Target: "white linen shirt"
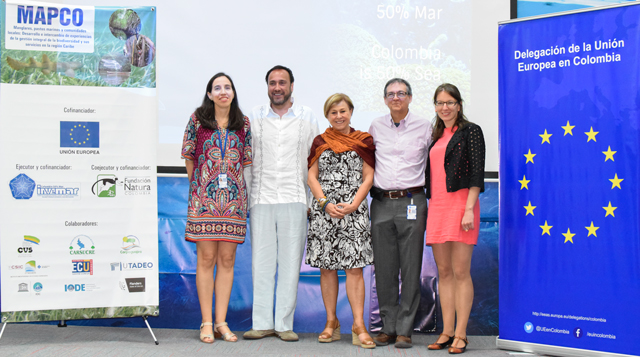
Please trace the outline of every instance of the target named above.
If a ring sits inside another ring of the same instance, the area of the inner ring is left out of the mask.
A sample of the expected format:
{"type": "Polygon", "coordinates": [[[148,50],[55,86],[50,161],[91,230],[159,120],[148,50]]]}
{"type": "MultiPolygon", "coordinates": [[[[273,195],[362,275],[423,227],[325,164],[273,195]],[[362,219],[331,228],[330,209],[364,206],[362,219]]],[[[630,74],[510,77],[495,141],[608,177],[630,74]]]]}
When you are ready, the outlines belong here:
{"type": "Polygon", "coordinates": [[[295,104],[281,117],[273,111],[269,104],[255,107],[249,116],[251,123],[253,157],[251,190],[249,208],[257,204],[302,203],[307,205],[308,199],[308,189],[307,182],[308,172],[307,161],[314,138],[319,134],[318,122],[310,107],[295,104]]]}

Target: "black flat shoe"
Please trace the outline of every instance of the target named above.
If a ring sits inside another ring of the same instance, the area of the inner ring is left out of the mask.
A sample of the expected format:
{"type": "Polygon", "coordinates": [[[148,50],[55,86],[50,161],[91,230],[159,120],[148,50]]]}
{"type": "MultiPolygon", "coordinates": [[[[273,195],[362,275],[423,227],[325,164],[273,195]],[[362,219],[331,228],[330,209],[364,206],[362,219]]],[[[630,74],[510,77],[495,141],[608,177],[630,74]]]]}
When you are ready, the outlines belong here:
{"type": "Polygon", "coordinates": [[[435,343],[428,345],[428,349],[431,350],[441,350],[446,348],[452,344],[454,340],[454,337],[453,337],[443,333],[439,335],[442,336],[448,337],[448,340],[442,343],[435,343]]]}

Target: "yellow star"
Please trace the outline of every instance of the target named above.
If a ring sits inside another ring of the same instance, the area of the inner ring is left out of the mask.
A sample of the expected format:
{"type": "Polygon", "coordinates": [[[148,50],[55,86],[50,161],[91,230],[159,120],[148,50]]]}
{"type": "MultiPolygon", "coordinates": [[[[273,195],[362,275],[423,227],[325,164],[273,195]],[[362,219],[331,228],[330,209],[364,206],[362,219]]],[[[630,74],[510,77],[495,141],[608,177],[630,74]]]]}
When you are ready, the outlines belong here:
{"type": "Polygon", "coordinates": [[[617,188],[621,189],[620,183],[625,179],[619,179],[616,172],[614,179],[609,179],[612,183],[612,189],[616,187],[619,187],[617,188]]]}
{"type": "Polygon", "coordinates": [[[605,160],[605,162],[610,159],[613,161],[614,161],[614,159],[613,155],[618,152],[616,151],[612,151],[610,147],[611,146],[609,146],[607,151],[603,152],[602,153],[606,155],[605,160]]]}
{"type": "Polygon", "coordinates": [[[588,237],[592,235],[596,236],[597,238],[596,231],[600,228],[598,227],[594,227],[593,221],[592,223],[591,221],[591,225],[587,227],[585,227],[588,231],[588,237]]]}
{"type": "Polygon", "coordinates": [[[543,229],[542,234],[542,235],[547,234],[550,236],[550,229],[554,226],[549,226],[546,220],[545,219],[545,224],[542,226],[538,226],[543,229]]]}
{"type": "Polygon", "coordinates": [[[530,162],[534,164],[533,157],[537,155],[536,154],[532,154],[530,148],[528,151],[528,154],[524,154],[527,160],[526,160],[525,164],[530,162]]]}
{"type": "Polygon", "coordinates": [[[614,212],[617,207],[612,207],[611,202],[609,202],[608,206],[601,208],[605,209],[606,213],[605,217],[609,216],[610,215],[614,217],[615,217],[614,212]]]}
{"type": "Polygon", "coordinates": [[[523,206],[526,210],[527,211],[525,215],[525,216],[529,214],[534,215],[534,209],[538,206],[532,206],[530,201],[529,200],[528,206],[523,206]]]}
{"type": "Polygon", "coordinates": [[[596,135],[600,132],[595,132],[593,131],[593,127],[591,127],[589,132],[585,132],[585,133],[588,137],[587,143],[588,142],[592,140],[595,142],[596,142],[596,135]]]}
{"type": "Polygon", "coordinates": [[[569,122],[570,121],[567,121],[567,125],[562,127],[564,130],[564,136],[566,136],[568,134],[573,135],[572,133],[572,129],[576,126],[571,126],[569,122]]]}
{"type": "Polygon", "coordinates": [[[531,181],[526,179],[526,175],[523,175],[523,179],[518,181],[521,185],[521,191],[524,187],[525,188],[528,190],[528,183],[531,181]]]}
{"type": "Polygon", "coordinates": [[[572,243],[572,244],[574,243],[572,239],[575,234],[570,232],[570,230],[568,227],[567,233],[562,233],[562,234],[565,238],[564,243],[568,242],[568,241],[572,243]]]}
{"type": "Polygon", "coordinates": [[[545,141],[546,142],[550,144],[549,138],[554,134],[548,134],[546,128],[544,134],[539,134],[540,137],[542,137],[542,145],[545,141]]]}

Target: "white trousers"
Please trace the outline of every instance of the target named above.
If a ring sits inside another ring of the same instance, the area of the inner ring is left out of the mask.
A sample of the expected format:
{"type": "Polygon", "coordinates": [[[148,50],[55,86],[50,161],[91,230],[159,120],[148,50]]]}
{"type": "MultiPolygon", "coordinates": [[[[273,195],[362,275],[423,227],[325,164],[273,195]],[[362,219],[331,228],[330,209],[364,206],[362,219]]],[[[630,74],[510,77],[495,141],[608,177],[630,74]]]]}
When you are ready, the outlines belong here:
{"type": "Polygon", "coordinates": [[[301,203],[290,203],[286,204],[259,204],[252,206],[250,214],[250,223],[252,258],[253,296],[252,327],[256,330],[263,330],[274,329],[280,332],[293,330],[293,322],[297,299],[297,294],[300,270],[307,232],[307,206],[301,203]],[[274,289],[275,291],[275,320],[274,317],[274,289]],[[276,290],[276,271],[278,276],[276,290]]]}

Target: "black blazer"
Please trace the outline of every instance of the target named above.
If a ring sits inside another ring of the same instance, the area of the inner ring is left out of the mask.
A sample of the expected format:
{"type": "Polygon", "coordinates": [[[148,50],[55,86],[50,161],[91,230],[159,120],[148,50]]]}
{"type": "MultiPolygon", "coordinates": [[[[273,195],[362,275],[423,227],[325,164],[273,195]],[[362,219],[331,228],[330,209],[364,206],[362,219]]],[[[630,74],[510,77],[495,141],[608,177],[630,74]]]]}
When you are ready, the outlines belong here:
{"type": "MultiPolygon", "coordinates": [[[[447,192],[454,192],[464,188],[476,187],[480,187],[480,192],[484,192],[485,147],[485,142],[481,128],[477,125],[469,122],[465,127],[456,131],[447,146],[445,153],[444,165],[445,167],[447,192]]],[[[425,175],[426,198],[431,198],[430,166],[429,153],[435,142],[430,145],[425,175]]]]}

